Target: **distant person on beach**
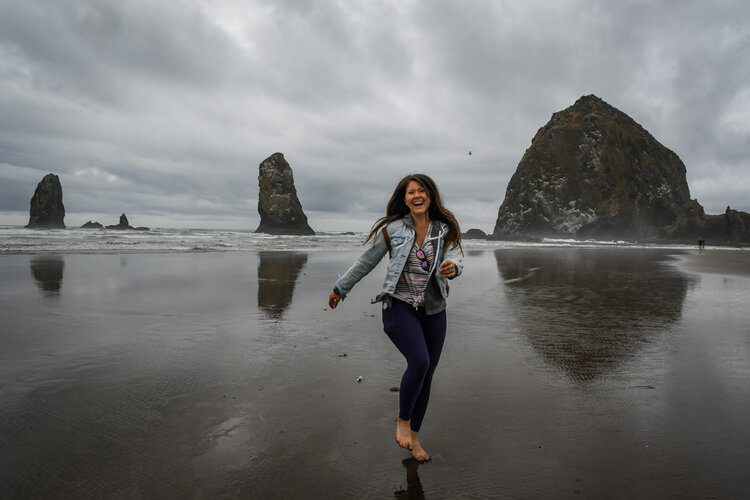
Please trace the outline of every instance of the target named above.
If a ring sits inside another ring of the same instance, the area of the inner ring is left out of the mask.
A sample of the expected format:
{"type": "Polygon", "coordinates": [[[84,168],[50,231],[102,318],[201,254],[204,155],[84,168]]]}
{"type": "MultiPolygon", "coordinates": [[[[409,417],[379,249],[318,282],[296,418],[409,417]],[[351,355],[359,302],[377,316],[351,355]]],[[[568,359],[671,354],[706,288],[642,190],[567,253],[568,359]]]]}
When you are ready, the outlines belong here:
{"type": "Polygon", "coordinates": [[[699,237],[697,241],[698,245],[699,251],[703,251],[705,248],[705,240],[701,237],[699,237]]]}
{"type": "Polygon", "coordinates": [[[462,273],[463,259],[460,227],[452,212],[444,207],[442,198],[434,181],[425,174],[413,174],[405,177],[399,182],[387,205],[386,215],[375,222],[365,242],[372,241],[371,245],[336,283],[329,297],[329,306],[334,310],[355,285],[374,268],[387,253],[390,259],[381,293],[373,301],[382,303],[382,319],[385,332],[406,359],[407,367],[401,380],[399,398],[399,414],[396,423],[396,442],[403,448],[411,450],[412,456],[419,461],[429,461],[429,455],[420,444],[419,431],[428,405],[431,383],[445,340],[447,324],[445,311],[449,288],[447,280],[455,278],[462,273]]]}

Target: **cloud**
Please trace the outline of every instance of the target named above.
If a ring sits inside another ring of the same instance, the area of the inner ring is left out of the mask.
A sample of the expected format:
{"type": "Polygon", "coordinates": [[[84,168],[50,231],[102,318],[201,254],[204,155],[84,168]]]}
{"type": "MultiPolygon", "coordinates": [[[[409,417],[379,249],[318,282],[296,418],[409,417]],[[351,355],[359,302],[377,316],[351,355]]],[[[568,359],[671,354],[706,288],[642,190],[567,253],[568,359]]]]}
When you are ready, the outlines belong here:
{"type": "Polygon", "coordinates": [[[583,94],[595,93],[634,118],[685,161],[692,194],[713,214],[729,205],[749,212],[747,166],[750,63],[745,55],[750,45],[750,5],[736,0],[710,4],[697,1],[664,2],[512,1],[451,2],[447,1],[241,1],[237,0],[100,2],[81,0],[72,2],[7,1],[0,24],[0,216],[25,212],[37,182],[48,171],[61,175],[68,218],[125,213],[163,219],[159,226],[197,221],[216,227],[257,224],[257,167],[262,160],[280,150],[292,166],[299,195],[314,229],[365,230],[379,216],[398,178],[417,170],[434,176],[463,225],[491,230],[508,181],[537,129],[583,94]]]}

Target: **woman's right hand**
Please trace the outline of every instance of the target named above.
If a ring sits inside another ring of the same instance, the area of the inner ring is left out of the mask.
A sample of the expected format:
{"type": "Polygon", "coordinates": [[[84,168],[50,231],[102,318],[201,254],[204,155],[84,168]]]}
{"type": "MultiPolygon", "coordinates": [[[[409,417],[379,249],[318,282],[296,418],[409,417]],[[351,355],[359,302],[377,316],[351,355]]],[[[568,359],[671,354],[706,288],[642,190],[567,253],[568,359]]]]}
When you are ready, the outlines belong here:
{"type": "Polygon", "coordinates": [[[329,296],[329,306],[331,309],[335,309],[340,301],[341,301],[341,297],[338,293],[334,291],[329,296]]]}

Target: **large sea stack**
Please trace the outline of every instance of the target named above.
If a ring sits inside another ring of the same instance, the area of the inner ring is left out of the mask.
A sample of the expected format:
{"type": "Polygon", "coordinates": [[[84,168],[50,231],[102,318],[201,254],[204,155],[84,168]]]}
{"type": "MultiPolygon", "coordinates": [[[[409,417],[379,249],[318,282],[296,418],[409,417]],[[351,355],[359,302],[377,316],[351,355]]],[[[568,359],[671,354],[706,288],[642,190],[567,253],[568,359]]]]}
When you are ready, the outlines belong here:
{"type": "Polygon", "coordinates": [[[63,203],[63,195],[60,181],[58,176],[51,173],[48,174],[40,181],[30,202],[30,217],[26,228],[41,229],[53,229],[66,227],[64,223],[65,209],[63,203]]]}
{"type": "Polygon", "coordinates": [[[548,237],[621,238],[649,240],[671,237],[670,228],[685,211],[701,206],[690,199],[685,166],[676,154],[664,146],[630,117],[594,95],[588,95],[577,100],[573,106],[554,114],[549,122],[537,132],[508,185],[505,198],[500,208],[494,232],[494,237],[548,237]]]}
{"type": "Polygon", "coordinates": [[[315,233],[308,224],[306,216],[299,201],[294,183],[292,170],[282,153],[276,152],[259,164],[259,188],[260,186],[258,209],[260,216],[260,224],[256,232],[260,233],[294,235],[314,235],[315,233]]]}

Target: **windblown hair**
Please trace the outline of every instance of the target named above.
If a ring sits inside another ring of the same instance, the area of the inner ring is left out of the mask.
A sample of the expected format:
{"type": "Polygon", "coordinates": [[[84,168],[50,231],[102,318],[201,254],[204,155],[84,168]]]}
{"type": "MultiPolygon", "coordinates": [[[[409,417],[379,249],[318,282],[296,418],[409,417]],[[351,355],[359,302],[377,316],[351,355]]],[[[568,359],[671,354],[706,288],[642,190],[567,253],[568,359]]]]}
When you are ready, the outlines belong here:
{"type": "Polygon", "coordinates": [[[428,176],[424,174],[410,174],[400,180],[389,200],[386,210],[386,215],[375,222],[365,242],[366,243],[378,235],[380,230],[389,223],[400,219],[411,212],[405,201],[405,197],[407,186],[411,181],[415,181],[425,188],[430,198],[429,215],[430,220],[445,222],[449,227],[448,231],[444,238],[445,242],[453,248],[458,247],[462,252],[460,226],[453,213],[444,206],[442,198],[435,182],[428,176]]]}

